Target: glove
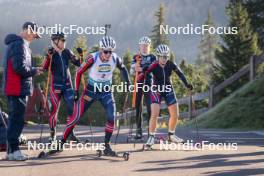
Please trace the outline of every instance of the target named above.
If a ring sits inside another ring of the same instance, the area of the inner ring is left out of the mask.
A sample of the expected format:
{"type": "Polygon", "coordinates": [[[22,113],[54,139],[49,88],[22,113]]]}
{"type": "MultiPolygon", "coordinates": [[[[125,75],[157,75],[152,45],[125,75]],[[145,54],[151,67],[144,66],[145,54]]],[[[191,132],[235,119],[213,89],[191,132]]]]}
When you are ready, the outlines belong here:
{"type": "Polygon", "coordinates": [[[54,54],[54,48],[52,47],[51,46],[48,50],[48,54],[50,55],[54,54]]]}
{"type": "Polygon", "coordinates": [[[78,90],[75,90],[74,95],[74,101],[78,101],[79,97],[79,93],[78,90]]]}
{"type": "Polygon", "coordinates": [[[83,54],[83,50],[79,47],[75,49],[77,50],[75,51],[77,51],[79,55],[82,55],[83,54]]]}
{"type": "Polygon", "coordinates": [[[190,84],[188,84],[187,87],[189,90],[193,90],[193,86],[190,84]]]}

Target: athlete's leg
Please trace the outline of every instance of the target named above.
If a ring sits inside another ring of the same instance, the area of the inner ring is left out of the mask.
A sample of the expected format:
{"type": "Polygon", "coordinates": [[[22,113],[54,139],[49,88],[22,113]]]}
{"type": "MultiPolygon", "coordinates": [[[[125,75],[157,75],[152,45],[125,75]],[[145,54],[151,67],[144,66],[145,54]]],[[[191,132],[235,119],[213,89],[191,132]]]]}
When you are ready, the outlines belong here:
{"type": "Polygon", "coordinates": [[[152,101],[151,108],[151,115],[149,123],[149,133],[150,135],[154,135],[156,130],[157,120],[158,115],[159,117],[160,109],[160,94],[156,92],[152,92],[151,95],[151,103],[152,101]]]}
{"type": "Polygon", "coordinates": [[[63,141],[65,142],[67,139],[70,133],[79,121],[80,117],[82,117],[82,116],[86,110],[90,107],[94,100],[88,94],[87,90],[85,90],[85,91],[82,95],[78,101],[79,102],[74,103],[74,106],[72,116],[70,116],[69,121],[68,120],[67,125],[63,135],[63,141]]]}
{"type": "MultiPolygon", "coordinates": [[[[67,110],[67,122],[69,121],[71,116],[72,116],[74,104],[74,92],[70,83],[69,82],[67,86],[66,87],[66,88],[63,93],[63,97],[66,104],[67,110]]],[[[79,140],[75,134],[73,129],[70,133],[70,135],[69,140],[70,140],[74,141],[79,142],[79,140]]]]}
{"type": "Polygon", "coordinates": [[[49,119],[50,133],[50,141],[51,141],[55,140],[56,130],[57,119],[60,103],[61,93],[59,89],[55,89],[53,85],[52,85],[50,89],[50,98],[52,106],[52,113],[51,111],[49,119]]]}
{"type": "Polygon", "coordinates": [[[175,135],[175,131],[179,116],[179,109],[176,97],[174,92],[169,92],[171,93],[167,93],[165,99],[166,102],[168,107],[170,117],[169,121],[168,136],[168,141],[170,142],[179,143],[183,143],[184,141],[184,140],[175,135]]]}
{"type": "MultiPolygon", "coordinates": [[[[68,87],[67,87],[63,93],[63,98],[66,104],[67,110],[67,112],[68,118],[72,115],[73,111],[74,101],[74,92],[71,86],[70,86],[68,87]]],[[[66,119],[68,120],[70,119],[66,119]]]]}
{"type": "Polygon", "coordinates": [[[170,116],[169,123],[169,132],[174,133],[175,131],[176,126],[178,121],[179,115],[179,110],[177,101],[174,91],[169,92],[164,93],[165,95],[165,101],[168,107],[169,112],[170,116]]]}
{"type": "Polygon", "coordinates": [[[143,97],[142,89],[139,89],[136,95],[136,105],[135,103],[136,109],[136,119],[137,129],[142,129],[142,95],[143,97]]]}
{"type": "Polygon", "coordinates": [[[154,135],[156,130],[157,122],[157,118],[159,114],[160,110],[160,105],[155,103],[151,104],[151,117],[149,123],[149,133],[150,135],[154,135]]]}
{"type": "Polygon", "coordinates": [[[179,116],[179,110],[178,103],[174,103],[176,104],[173,104],[168,107],[169,115],[170,115],[169,122],[169,126],[168,131],[172,133],[176,132],[175,131],[179,116]]]}
{"type": "Polygon", "coordinates": [[[108,93],[103,93],[102,97],[99,99],[105,110],[107,115],[107,121],[105,127],[105,141],[104,141],[106,145],[110,145],[109,144],[114,128],[115,119],[116,113],[116,109],[115,102],[113,96],[114,95],[110,92],[106,92],[108,93]]]}
{"type": "MultiPolygon", "coordinates": [[[[145,93],[144,94],[144,98],[147,109],[147,123],[148,125],[150,120],[151,114],[151,92],[147,92],[145,93]]],[[[148,132],[149,134],[149,131],[148,132]]]]}

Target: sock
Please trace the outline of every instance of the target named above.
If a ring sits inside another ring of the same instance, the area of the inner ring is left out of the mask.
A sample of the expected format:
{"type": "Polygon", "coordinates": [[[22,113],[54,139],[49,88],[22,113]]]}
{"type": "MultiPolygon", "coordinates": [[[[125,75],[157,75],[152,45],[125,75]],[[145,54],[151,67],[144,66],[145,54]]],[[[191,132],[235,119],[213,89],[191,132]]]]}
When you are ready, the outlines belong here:
{"type": "Polygon", "coordinates": [[[155,132],[149,132],[150,137],[151,136],[155,136],[155,132]]]}
{"type": "Polygon", "coordinates": [[[168,136],[174,135],[174,132],[170,131],[168,132],[168,136]]]}

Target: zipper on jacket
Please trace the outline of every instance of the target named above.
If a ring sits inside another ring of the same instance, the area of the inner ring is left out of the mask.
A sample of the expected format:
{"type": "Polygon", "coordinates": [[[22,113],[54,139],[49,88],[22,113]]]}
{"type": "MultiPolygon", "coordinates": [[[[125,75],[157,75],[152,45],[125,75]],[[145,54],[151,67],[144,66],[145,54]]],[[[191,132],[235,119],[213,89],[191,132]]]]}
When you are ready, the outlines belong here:
{"type": "Polygon", "coordinates": [[[165,85],[165,74],[164,67],[161,69],[163,70],[164,82],[164,87],[165,85]]]}
{"type": "Polygon", "coordinates": [[[61,55],[63,54],[61,53],[62,54],[58,53],[62,63],[62,67],[63,75],[63,81],[65,76],[64,63],[61,55]]]}

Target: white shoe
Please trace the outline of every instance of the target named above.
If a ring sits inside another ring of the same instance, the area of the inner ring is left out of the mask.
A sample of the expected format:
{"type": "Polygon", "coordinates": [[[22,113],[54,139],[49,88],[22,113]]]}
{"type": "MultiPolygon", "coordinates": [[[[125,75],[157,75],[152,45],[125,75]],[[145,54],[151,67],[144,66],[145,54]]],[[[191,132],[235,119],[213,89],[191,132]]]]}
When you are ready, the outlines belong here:
{"type": "Polygon", "coordinates": [[[23,161],[28,160],[28,156],[20,152],[22,151],[18,150],[12,153],[10,153],[8,154],[6,159],[12,161],[23,161]]]}
{"type": "Polygon", "coordinates": [[[168,138],[168,142],[177,143],[183,143],[186,141],[184,139],[177,137],[179,136],[173,135],[169,135],[168,138]]]}
{"type": "Polygon", "coordinates": [[[153,135],[149,135],[149,137],[146,144],[144,145],[149,148],[150,148],[154,145],[155,141],[155,136],[153,135]]]}

